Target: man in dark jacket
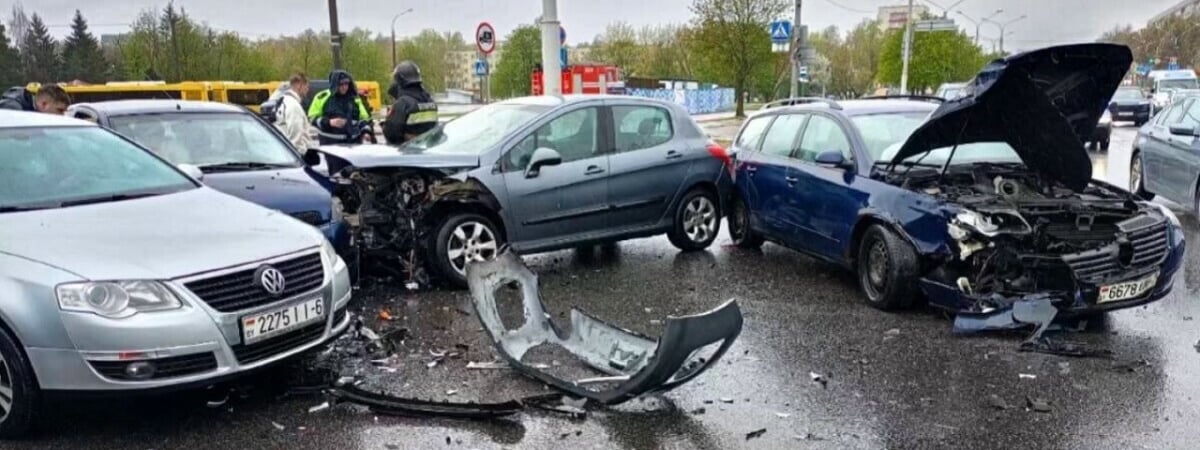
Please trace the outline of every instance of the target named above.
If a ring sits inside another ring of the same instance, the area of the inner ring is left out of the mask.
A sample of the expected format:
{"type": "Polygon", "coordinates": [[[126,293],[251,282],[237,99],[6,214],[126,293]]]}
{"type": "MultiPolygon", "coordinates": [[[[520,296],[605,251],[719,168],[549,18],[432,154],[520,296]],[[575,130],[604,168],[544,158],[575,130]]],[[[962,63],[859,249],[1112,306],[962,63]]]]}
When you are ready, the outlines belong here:
{"type": "Polygon", "coordinates": [[[308,116],[319,132],[319,141],[322,145],[352,142],[351,137],[359,128],[370,125],[365,123],[370,117],[353,79],[347,71],[335,70],[329,76],[330,88],[320,92],[314,98],[308,110],[308,116]]]}
{"type": "Polygon", "coordinates": [[[430,94],[422,86],[419,67],[411,61],[403,61],[395,67],[393,74],[393,83],[388,92],[396,101],[389,109],[387,118],[383,125],[383,134],[390,145],[399,145],[435,127],[438,123],[438,109],[430,94]]]}
{"type": "Polygon", "coordinates": [[[70,97],[63,88],[57,85],[46,85],[40,87],[36,94],[25,88],[15,87],[6,91],[0,99],[0,109],[18,110],[62,115],[71,103],[70,97]]]}

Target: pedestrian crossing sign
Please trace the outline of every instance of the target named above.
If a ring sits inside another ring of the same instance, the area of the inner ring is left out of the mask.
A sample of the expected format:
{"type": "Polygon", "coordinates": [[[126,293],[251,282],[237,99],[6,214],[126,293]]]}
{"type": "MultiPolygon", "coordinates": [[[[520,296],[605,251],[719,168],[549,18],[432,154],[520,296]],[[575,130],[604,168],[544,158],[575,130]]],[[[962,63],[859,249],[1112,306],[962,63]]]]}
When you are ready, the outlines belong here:
{"type": "Polygon", "coordinates": [[[780,20],[771,22],[770,27],[770,35],[773,43],[785,43],[790,42],[792,33],[792,22],[780,20]]]}

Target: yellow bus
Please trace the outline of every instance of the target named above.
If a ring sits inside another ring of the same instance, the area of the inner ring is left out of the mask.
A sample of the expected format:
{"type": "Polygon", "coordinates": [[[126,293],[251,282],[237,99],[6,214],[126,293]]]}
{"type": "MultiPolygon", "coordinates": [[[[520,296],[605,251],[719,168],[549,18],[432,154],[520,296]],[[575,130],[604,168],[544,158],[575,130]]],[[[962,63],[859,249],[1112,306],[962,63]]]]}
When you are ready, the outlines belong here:
{"type": "MultiPolygon", "coordinates": [[[[75,103],[141,99],[171,99],[178,100],[211,101],[241,105],[257,113],[261,105],[269,100],[286,85],[286,81],[258,82],[215,81],[191,81],[176,83],[167,83],[160,81],[139,81],[135,82],[111,82],[103,84],[85,85],[61,85],[75,103]]],[[[357,86],[366,99],[371,110],[378,113],[382,106],[382,93],[378,82],[370,81],[358,81],[357,86]]],[[[309,97],[325,87],[319,81],[314,81],[313,91],[309,97]]],[[[37,83],[31,83],[26,88],[35,93],[41,85],[37,83]]]]}

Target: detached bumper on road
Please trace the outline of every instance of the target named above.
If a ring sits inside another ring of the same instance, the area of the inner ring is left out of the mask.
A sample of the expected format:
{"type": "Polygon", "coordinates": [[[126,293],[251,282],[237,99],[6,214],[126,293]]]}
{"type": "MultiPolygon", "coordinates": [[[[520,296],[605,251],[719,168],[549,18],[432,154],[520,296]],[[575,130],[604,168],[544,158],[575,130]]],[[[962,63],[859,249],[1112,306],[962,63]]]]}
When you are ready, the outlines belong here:
{"type": "MultiPolygon", "coordinates": [[[[347,307],[351,297],[351,286],[345,263],[339,263],[336,268],[324,267],[324,282],[317,288],[269,304],[231,312],[219,312],[185,288],[182,281],[173,281],[167,284],[186,303],[185,307],[175,311],[138,314],[128,318],[115,320],[84,313],[63,313],[62,318],[75,348],[26,348],[27,353],[41,389],[51,391],[122,392],[165,389],[201,385],[272,365],[332,340],[345,331],[351,322],[347,307]],[[323,299],[327,313],[324,319],[248,345],[242,343],[241,317],[273,310],[317,296],[323,299]],[[153,372],[148,378],[133,377],[129,371],[132,363],[153,372]]],[[[255,263],[246,267],[257,267],[264,263],[255,263]]]]}

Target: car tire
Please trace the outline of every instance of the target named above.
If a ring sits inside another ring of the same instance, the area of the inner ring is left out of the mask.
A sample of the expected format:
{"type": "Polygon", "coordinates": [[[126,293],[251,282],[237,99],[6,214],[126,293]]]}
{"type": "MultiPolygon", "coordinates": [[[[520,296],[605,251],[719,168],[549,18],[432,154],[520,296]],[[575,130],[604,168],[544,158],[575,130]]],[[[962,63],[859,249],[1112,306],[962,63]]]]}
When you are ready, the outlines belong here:
{"type": "Polygon", "coordinates": [[[743,199],[739,196],[732,201],[732,210],[727,219],[729,224],[728,231],[734,245],[740,248],[753,250],[761,248],[764,242],[762,235],[751,229],[749,225],[750,221],[750,211],[743,199]]]}
{"type": "Polygon", "coordinates": [[[30,364],[19,343],[4,328],[0,326],[0,439],[20,438],[27,435],[35,424],[40,402],[40,391],[30,364]]]}
{"type": "Polygon", "coordinates": [[[918,295],[918,258],[912,246],[903,240],[893,231],[881,225],[875,224],[867,229],[858,248],[857,267],[858,281],[866,302],[869,306],[886,311],[892,311],[907,308],[913,305],[918,295]]]}
{"type": "Polygon", "coordinates": [[[504,237],[492,221],[479,213],[450,213],[438,226],[434,241],[430,244],[428,253],[433,261],[431,265],[441,281],[453,288],[467,288],[465,268],[470,261],[481,261],[495,258],[503,246],[504,237]]]}
{"type": "Polygon", "coordinates": [[[1131,159],[1130,166],[1130,184],[1129,189],[1131,193],[1144,200],[1153,200],[1154,194],[1146,190],[1144,186],[1144,164],[1141,157],[1140,152],[1135,152],[1131,159]]]}
{"type": "Polygon", "coordinates": [[[674,215],[674,219],[671,229],[668,234],[669,241],[677,248],[684,251],[697,251],[705,249],[711,245],[719,232],[721,215],[718,199],[714,194],[704,188],[694,188],[686,193],[680,202],[674,215]]]}

